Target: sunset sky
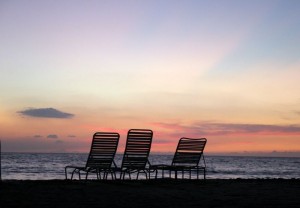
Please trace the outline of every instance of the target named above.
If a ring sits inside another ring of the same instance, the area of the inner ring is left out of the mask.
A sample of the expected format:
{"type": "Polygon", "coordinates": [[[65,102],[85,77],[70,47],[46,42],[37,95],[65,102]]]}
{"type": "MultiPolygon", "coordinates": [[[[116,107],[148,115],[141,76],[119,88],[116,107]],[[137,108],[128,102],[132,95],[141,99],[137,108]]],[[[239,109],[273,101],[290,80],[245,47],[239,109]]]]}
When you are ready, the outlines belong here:
{"type": "Polygon", "coordinates": [[[300,0],[254,0],[248,1],[232,0],[192,1],[166,0],[150,1],[124,0],[120,1],[106,0],[58,0],[0,0],[0,138],[2,142],[2,150],[8,152],[88,152],[93,134],[98,131],[117,131],[121,136],[119,151],[123,151],[127,131],[132,128],[143,128],[152,129],[154,133],[152,152],[174,152],[180,137],[206,137],[208,141],[206,149],[206,153],[261,152],[297,152],[300,156],[300,0]]]}

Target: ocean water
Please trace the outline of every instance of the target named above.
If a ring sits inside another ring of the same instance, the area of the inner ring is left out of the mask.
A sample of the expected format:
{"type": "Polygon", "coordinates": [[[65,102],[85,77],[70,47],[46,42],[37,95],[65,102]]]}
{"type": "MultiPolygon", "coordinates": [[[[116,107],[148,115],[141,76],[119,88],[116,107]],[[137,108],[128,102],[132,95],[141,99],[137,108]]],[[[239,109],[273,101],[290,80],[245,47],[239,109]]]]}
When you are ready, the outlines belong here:
{"type": "MultiPolygon", "coordinates": [[[[207,171],[207,179],[234,179],[238,178],[247,179],[257,179],[276,178],[291,179],[293,178],[300,179],[300,158],[276,157],[256,157],[224,156],[205,156],[207,171]]],[[[63,179],[65,178],[64,167],[70,165],[84,166],[88,155],[87,154],[63,153],[55,153],[51,154],[41,153],[2,153],[2,180],[40,180],[63,179]]],[[[172,159],[173,155],[150,155],[149,161],[153,164],[170,164],[172,159]]],[[[119,167],[122,160],[122,155],[116,155],[115,161],[119,167]]]]}

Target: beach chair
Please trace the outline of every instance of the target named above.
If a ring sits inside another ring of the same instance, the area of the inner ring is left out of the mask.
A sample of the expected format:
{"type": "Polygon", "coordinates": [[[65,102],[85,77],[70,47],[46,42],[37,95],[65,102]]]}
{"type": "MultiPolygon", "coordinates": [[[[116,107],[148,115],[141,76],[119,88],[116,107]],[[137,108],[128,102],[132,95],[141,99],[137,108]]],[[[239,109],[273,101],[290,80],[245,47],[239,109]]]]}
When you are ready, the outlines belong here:
{"type": "Polygon", "coordinates": [[[155,173],[155,178],[157,178],[158,170],[162,171],[162,178],[164,178],[164,172],[169,170],[169,176],[171,177],[173,171],[175,174],[175,179],[179,178],[178,177],[178,172],[181,172],[182,178],[184,178],[184,173],[188,171],[190,180],[192,177],[192,172],[196,172],[197,179],[199,179],[199,172],[202,171],[203,173],[204,179],[206,179],[206,165],[204,156],[203,152],[207,142],[206,138],[195,139],[191,138],[186,138],[184,137],[179,140],[171,165],[153,165],[149,168],[155,173]],[[200,164],[201,157],[203,159],[203,163],[201,166],[200,164]]]}
{"type": "Polygon", "coordinates": [[[73,166],[65,166],[65,176],[68,180],[68,169],[71,169],[71,181],[73,178],[74,173],[77,173],[79,177],[79,180],[81,180],[81,172],[85,172],[85,179],[87,180],[89,173],[94,173],[97,175],[97,179],[107,179],[107,175],[110,173],[113,180],[115,178],[115,174],[112,170],[112,166],[116,167],[114,160],[119,141],[120,136],[118,133],[108,132],[98,132],[93,135],[93,138],[89,155],[85,167],[73,166]],[[100,175],[103,174],[103,177],[100,175]]]}
{"type": "Polygon", "coordinates": [[[117,172],[120,172],[120,179],[125,179],[125,175],[128,174],[130,180],[131,178],[131,174],[133,173],[137,173],[136,179],[138,179],[140,173],[145,173],[147,179],[148,177],[147,172],[148,174],[147,164],[150,164],[148,160],[148,157],[150,152],[152,141],[153,133],[151,130],[145,129],[132,129],[128,131],[126,145],[125,150],[123,156],[122,163],[120,168],[117,168],[113,169],[117,172]]]}

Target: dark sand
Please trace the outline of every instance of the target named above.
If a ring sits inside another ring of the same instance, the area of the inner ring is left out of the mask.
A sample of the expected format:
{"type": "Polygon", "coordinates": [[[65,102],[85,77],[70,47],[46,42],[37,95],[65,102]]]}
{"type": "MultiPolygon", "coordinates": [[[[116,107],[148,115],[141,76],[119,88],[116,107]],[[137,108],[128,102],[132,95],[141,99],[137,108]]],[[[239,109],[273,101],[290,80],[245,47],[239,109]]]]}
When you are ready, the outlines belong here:
{"type": "Polygon", "coordinates": [[[136,181],[90,181],[86,182],[80,181],[49,180],[39,181],[2,181],[0,184],[0,208],[11,207],[101,207],[168,207],[257,207],[279,207],[283,208],[288,207],[300,208],[300,180],[267,179],[247,180],[235,180],[191,180],[152,180],[148,181],[144,180],[136,181]]]}

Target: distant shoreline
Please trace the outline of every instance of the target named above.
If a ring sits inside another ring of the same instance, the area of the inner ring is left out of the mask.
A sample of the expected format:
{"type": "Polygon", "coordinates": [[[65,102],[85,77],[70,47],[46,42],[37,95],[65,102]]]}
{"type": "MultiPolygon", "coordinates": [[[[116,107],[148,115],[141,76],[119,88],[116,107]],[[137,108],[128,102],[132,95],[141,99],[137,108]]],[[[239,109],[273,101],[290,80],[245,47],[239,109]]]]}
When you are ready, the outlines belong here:
{"type": "Polygon", "coordinates": [[[166,208],[171,207],[230,207],[300,207],[300,179],[219,179],[197,180],[179,180],[165,179],[163,180],[155,180],[95,181],[86,181],[46,180],[5,180],[0,183],[0,206],[3,207],[110,207],[162,207],[166,208]]]}
{"type": "MultiPolygon", "coordinates": [[[[275,157],[281,158],[285,157],[290,158],[288,157],[296,158],[300,158],[300,152],[275,152],[277,153],[271,152],[256,152],[240,153],[236,152],[238,153],[205,153],[205,156],[222,157],[272,157],[277,158],[275,157]]],[[[2,154],[88,154],[88,150],[87,152],[8,152],[3,152],[2,150],[2,154]]],[[[168,155],[172,156],[175,154],[171,152],[151,152],[150,155],[168,155]]],[[[117,152],[118,155],[122,155],[124,153],[122,152],[117,152]]]]}

